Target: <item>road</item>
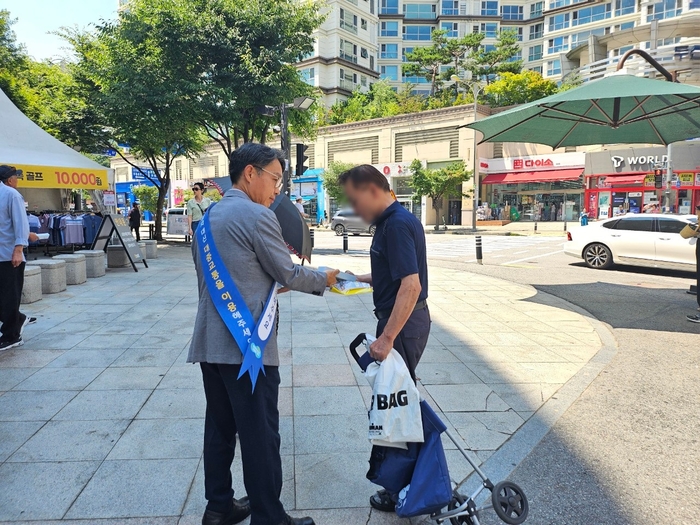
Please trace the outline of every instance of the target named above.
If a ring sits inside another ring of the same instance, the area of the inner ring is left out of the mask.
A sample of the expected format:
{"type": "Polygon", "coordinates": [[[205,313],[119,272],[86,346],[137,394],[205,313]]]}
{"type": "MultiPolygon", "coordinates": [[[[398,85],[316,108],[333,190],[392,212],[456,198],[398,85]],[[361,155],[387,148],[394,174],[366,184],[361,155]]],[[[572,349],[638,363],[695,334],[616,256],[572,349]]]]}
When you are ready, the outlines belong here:
{"type": "MultiPolygon", "coordinates": [[[[645,524],[700,524],[700,325],[687,322],[684,317],[696,309],[695,298],[685,293],[695,276],[689,273],[621,267],[608,271],[592,270],[562,252],[563,237],[484,237],[484,266],[474,264],[473,238],[448,235],[427,235],[430,264],[484,274],[534,286],[539,291],[559,297],[586,310],[609,327],[619,345],[616,356],[510,477],[526,489],[532,508],[528,522],[536,525],[645,524]]],[[[350,237],[351,255],[368,256],[369,237],[350,237]]],[[[319,249],[337,249],[342,241],[325,233],[317,236],[319,249]]],[[[489,525],[501,522],[488,515],[484,521],[489,525]]]]}

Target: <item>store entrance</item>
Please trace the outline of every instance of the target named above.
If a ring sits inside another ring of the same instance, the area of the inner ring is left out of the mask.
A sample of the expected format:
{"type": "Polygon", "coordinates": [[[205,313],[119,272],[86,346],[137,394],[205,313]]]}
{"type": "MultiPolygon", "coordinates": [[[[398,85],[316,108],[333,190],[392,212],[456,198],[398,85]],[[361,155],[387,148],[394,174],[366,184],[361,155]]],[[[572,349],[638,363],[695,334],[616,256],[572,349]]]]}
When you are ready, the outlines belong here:
{"type": "Polygon", "coordinates": [[[462,200],[461,198],[458,200],[449,200],[446,220],[449,225],[462,225],[462,200]]]}
{"type": "Polygon", "coordinates": [[[581,204],[582,194],[546,193],[527,193],[523,192],[518,194],[519,200],[518,208],[521,214],[522,220],[539,221],[543,222],[562,221],[577,221],[581,211],[581,204]]]}

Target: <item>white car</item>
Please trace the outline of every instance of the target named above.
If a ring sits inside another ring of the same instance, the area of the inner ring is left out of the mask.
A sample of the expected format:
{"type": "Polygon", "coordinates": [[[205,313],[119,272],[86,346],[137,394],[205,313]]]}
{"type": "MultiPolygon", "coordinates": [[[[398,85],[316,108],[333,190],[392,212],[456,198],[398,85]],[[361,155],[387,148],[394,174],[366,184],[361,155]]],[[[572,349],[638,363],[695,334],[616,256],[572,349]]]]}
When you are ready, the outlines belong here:
{"type": "Polygon", "coordinates": [[[564,253],[583,260],[590,268],[601,269],[608,269],[614,264],[620,264],[694,271],[696,267],[695,247],[697,242],[697,238],[685,239],[681,237],[680,232],[687,224],[697,225],[697,217],[692,215],[642,214],[629,214],[573,228],[567,233],[568,241],[564,246],[564,253]]]}

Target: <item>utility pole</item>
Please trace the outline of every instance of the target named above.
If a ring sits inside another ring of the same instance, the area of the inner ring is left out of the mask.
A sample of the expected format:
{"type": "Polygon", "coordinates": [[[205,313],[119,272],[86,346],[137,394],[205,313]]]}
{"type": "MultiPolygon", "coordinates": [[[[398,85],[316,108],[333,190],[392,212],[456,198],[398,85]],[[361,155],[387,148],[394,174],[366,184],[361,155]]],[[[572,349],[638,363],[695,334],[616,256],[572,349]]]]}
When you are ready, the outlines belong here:
{"type": "Polygon", "coordinates": [[[283,175],[283,181],[282,192],[289,196],[291,192],[290,188],[291,182],[291,149],[289,132],[288,111],[287,104],[282,104],[280,108],[281,120],[281,148],[284,154],[285,162],[285,167],[283,175]]]}

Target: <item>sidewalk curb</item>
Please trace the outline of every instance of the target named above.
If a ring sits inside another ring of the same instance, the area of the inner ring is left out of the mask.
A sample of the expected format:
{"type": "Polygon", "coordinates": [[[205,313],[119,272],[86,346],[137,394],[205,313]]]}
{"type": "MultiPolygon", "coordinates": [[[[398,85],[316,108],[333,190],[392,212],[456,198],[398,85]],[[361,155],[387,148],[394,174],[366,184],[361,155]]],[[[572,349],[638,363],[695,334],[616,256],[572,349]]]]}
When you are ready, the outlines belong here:
{"type": "MultiPolygon", "coordinates": [[[[564,300],[537,289],[537,294],[546,296],[555,306],[557,302],[566,309],[580,314],[590,323],[602,342],[602,347],[586,364],[549,399],[490,457],[480,467],[494,483],[507,479],[510,475],[531,452],[553,427],[558,420],[592,383],[617,353],[618,344],[610,328],[586,310],[564,300]]],[[[472,494],[482,486],[482,479],[473,472],[460,486],[461,491],[468,495],[472,494]]],[[[490,495],[484,490],[477,499],[478,505],[490,495]]],[[[526,493],[528,487],[523,487],[526,493]]]]}

